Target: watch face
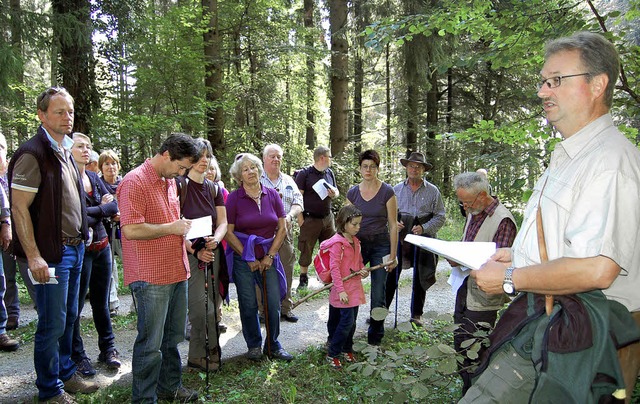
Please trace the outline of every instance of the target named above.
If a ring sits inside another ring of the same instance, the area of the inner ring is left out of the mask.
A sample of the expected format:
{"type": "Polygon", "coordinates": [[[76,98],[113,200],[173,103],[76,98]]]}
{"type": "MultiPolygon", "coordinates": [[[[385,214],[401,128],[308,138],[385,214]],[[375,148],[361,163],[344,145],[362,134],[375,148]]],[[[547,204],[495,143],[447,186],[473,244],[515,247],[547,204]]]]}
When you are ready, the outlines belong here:
{"type": "Polygon", "coordinates": [[[513,294],[514,290],[514,288],[512,284],[508,283],[504,283],[503,285],[503,289],[505,293],[509,294],[513,294]]]}

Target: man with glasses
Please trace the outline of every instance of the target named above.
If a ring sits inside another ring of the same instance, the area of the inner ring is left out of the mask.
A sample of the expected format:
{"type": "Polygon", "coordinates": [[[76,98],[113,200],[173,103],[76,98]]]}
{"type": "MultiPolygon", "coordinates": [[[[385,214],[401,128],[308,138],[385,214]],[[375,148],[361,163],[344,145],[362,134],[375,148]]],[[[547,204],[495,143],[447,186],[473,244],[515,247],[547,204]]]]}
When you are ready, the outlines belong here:
{"type": "Polygon", "coordinates": [[[197,393],[182,386],[181,377],[181,360],[177,345],[184,340],[187,308],[187,280],[191,274],[185,247],[185,237],[191,226],[191,220],[181,219],[175,176],[184,174],[199,158],[199,151],[193,138],[184,134],[172,134],[164,141],[156,155],[126,175],[117,189],[117,198],[120,210],[124,276],[124,283],[131,288],[136,306],[138,335],[133,347],[132,370],[132,402],[137,403],[161,400],[196,401],[197,393]]]}
{"type": "Polygon", "coordinates": [[[26,258],[35,284],[36,304],[38,311],[38,321],[34,344],[34,362],[39,401],[55,403],[76,402],[67,393],[92,393],[98,389],[98,385],[83,380],[71,358],[73,329],[78,310],[78,298],[80,277],[86,241],[89,237],[83,189],[77,168],[70,150],[74,142],[68,135],[72,132],[74,120],[74,100],[64,88],[51,87],[37,97],[37,113],[41,123],[36,135],[20,146],[11,160],[8,170],[8,176],[11,193],[11,204],[14,242],[13,253],[18,257],[26,258]]]}
{"type": "MultiPolygon", "coordinates": [[[[467,172],[455,176],[453,182],[457,197],[467,214],[467,219],[463,234],[463,241],[470,242],[495,242],[497,248],[510,247],[514,241],[517,232],[515,220],[509,211],[498,199],[491,196],[487,176],[477,172],[467,172]]],[[[466,354],[466,350],[463,346],[464,342],[475,338],[474,333],[479,330],[489,331],[483,323],[489,324],[492,328],[496,322],[497,312],[510,300],[504,293],[488,294],[479,289],[473,278],[466,277],[457,292],[454,315],[454,322],[459,326],[454,332],[454,347],[464,358],[462,362],[458,362],[459,373],[463,381],[463,395],[471,384],[471,374],[468,369],[478,361],[471,360],[466,354]]],[[[462,272],[457,263],[451,262],[454,271],[458,271],[463,276],[468,275],[468,271],[462,272]]]]}
{"type": "MultiPolygon", "coordinates": [[[[524,213],[523,223],[512,247],[498,250],[491,260],[470,275],[484,292],[491,294],[527,292],[556,297],[548,299],[555,307],[569,295],[584,292],[602,291],[610,307],[615,307],[614,301],[622,304],[640,324],[640,203],[640,151],[615,127],[609,111],[612,105],[614,89],[620,72],[618,53],[612,44],[600,34],[582,32],[547,43],[538,92],[547,120],[564,138],[556,145],[547,168],[535,186],[524,213]],[[544,242],[539,241],[536,217],[539,213],[544,232],[544,242]],[[545,244],[548,262],[541,262],[539,244],[545,244]]],[[[502,391],[489,365],[460,402],[526,402],[535,387],[537,395],[544,394],[533,379],[518,380],[517,389],[507,386],[502,391]]],[[[584,398],[564,399],[575,402],[598,401],[598,397],[586,400],[599,361],[583,360],[580,366],[561,363],[557,359],[547,370],[564,369],[568,371],[555,379],[566,394],[572,393],[584,398]],[[582,376],[587,383],[574,382],[578,376],[582,376]]],[[[626,390],[626,401],[630,401],[638,372],[639,343],[632,343],[619,352],[626,390]]],[[[589,336],[603,335],[602,345],[614,350],[606,325],[598,328],[590,318],[579,317],[576,321],[585,328],[575,339],[582,342],[589,336]]],[[[607,365],[617,367],[616,357],[602,352],[607,365]]],[[[609,375],[617,387],[621,383],[618,372],[609,375]]],[[[539,395],[539,401],[553,400],[539,395]]],[[[626,331],[637,332],[633,327],[625,327],[626,331]]],[[[495,331],[502,330],[500,321],[495,331]]]]}
{"type": "MultiPolygon", "coordinates": [[[[286,215],[285,220],[287,230],[285,239],[279,250],[280,259],[284,268],[287,284],[287,293],[281,305],[281,318],[286,321],[295,323],[299,318],[292,313],[293,302],[291,296],[291,288],[295,257],[294,248],[292,243],[293,239],[292,230],[294,222],[303,210],[303,197],[292,177],[286,174],[281,172],[281,168],[283,156],[283,150],[278,144],[268,144],[263,151],[263,163],[264,171],[260,180],[261,184],[266,187],[276,189],[282,198],[286,215]]],[[[264,313],[262,305],[262,298],[259,286],[256,289],[259,309],[262,318],[264,313]]]]}
{"type": "Polygon", "coordinates": [[[332,158],[330,149],[324,146],[318,146],[314,152],[314,164],[300,171],[296,176],[295,181],[303,197],[304,208],[303,215],[303,222],[300,229],[298,248],[300,252],[299,262],[300,268],[300,275],[299,288],[306,288],[308,284],[308,267],[311,262],[313,252],[316,242],[321,242],[333,236],[336,231],[333,214],[331,210],[331,201],[339,195],[337,184],[334,173],[330,168],[332,158]],[[322,179],[329,195],[323,199],[313,187],[322,179]]]}
{"type": "Polygon", "coordinates": [[[408,234],[412,234],[435,238],[438,231],[445,223],[445,207],[439,189],[424,178],[425,173],[433,167],[420,152],[412,152],[408,159],[400,159],[401,163],[406,169],[407,176],[406,180],[394,186],[394,191],[398,199],[400,240],[401,246],[399,250],[399,265],[387,275],[386,296],[386,307],[390,307],[397,289],[397,282],[402,269],[413,267],[413,279],[411,309],[411,322],[422,326],[422,317],[427,290],[437,281],[435,276],[437,261],[437,256],[430,252],[416,247],[412,244],[404,241],[404,237],[408,234]]]}

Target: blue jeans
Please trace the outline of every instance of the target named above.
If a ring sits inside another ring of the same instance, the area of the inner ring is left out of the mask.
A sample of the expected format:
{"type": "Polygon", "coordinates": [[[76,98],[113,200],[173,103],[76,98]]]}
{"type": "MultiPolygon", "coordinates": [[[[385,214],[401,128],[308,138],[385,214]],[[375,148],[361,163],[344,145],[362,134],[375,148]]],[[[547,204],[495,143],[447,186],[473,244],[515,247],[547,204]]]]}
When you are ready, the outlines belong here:
{"type": "MultiPolygon", "coordinates": [[[[365,265],[374,266],[383,263],[383,258],[390,253],[390,244],[389,233],[373,236],[360,238],[361,244],[363,261],[365,265]]],[[[371,289],[370,308],[386,307],[386,291],[387,272],[382,268],[371,272],[371,289]]],[[[380,321],[370,319],[370,323],[368,331],[368,343],[379,344],[384,336],[384,320],[380,321]]]]}
{"type": "Polygon", "coordinates": [[[12,316],[19,319],[20,315],[20,306],[18,288],[16,282],[17,272],[19,272],[27,289],[28,293],[35,305],[37,300],[35,296],[35,289],[28,275],[28,266],[25,258],[17,258],[9,253],[4,251],[2,253],[4,274],[5,274],[6,287],[4,299],[8,316],[12,316]]]}
{"type": "Polygon", "coordinates": [[[58,284],[35,285],[36,296],[38,311],[38,322],[35,335],[34,350],[34,365],[36,372],[36,382],[39,392],[39,400],[49,399],[62,393],[64,387],[63,382],[71,378],[77,369],[71,358],[73,327],[77,316],[79,283],[84,251],[84,244],[76,246],[63,246],[62,261],[56,264],[49,263],[49,267],[55,267],[58,284]]]}
{"type": "Polygon", "coordinates": [[[132,403],[155,403],[157,399],[157,393],[174,393],[181,385],[181,360],[177,345],[184,340],[187,305],[187,281],[164,285],[156,285],[141,281],[137,281],[130,284],[136,302],[138,315],[137,326],[138,335],[134,344],[132,363],[132,403]]]}
{"type": "Polygon", "coordinates": [[[347,308],[337,308],[331,305],[329,307],[329,318],[327,324],[330,345],[328,351],[328,356],[332,357],[336,357],[342,353],[353,352],[353,338],[356,328],[356,321],[359,306],[347,308]]]}
{"type": "Polygon", "coordinates": [[[87,357],[85,352],[82,338],[80,334],[80,319],[88,289],[90,292],[90,300],[95,328],[98,334],[98,347],[102,354],[115,350],[115,340],[109,310],[109,290],[112,268],[112,258],[110,246],[108,245],[100,251],[85,251],[80,282],[78,309],[78,317],[74,325],[72,352],[72,360],[77,363],[87,357]]]}
{"type": "Polygon", "coordinates": [[[6,333],[6,324],[8,319],[6,306],[4,302],[4,297],[6,289],[6,283],[3,265],[2,262],[2,258],[0,255],[0,335],[6,333]]]}
{"type": "MultiPolygon", "coordinates": [[[[237,290],[242,330],[245,341],[249,349],[261,346],[262,338],[258,314],[258,307],[256,298],[255,285],[259,285],[264,298],[265,294],[263,287],[262,275],[259,271],[251,272],[248,263],[238,255],[234,253],[233,277],[237,290]]],[[[280,330],[280,290],[278,274],[273,264],[268,270],[264,271],[266,277],[267,289],[266,293],[268,308],[267,316],[269,324],[268,337],[265,341],[264,349],[266,353],[269,347],[273,353],[281,348],[278,338],[280,330]]]]}

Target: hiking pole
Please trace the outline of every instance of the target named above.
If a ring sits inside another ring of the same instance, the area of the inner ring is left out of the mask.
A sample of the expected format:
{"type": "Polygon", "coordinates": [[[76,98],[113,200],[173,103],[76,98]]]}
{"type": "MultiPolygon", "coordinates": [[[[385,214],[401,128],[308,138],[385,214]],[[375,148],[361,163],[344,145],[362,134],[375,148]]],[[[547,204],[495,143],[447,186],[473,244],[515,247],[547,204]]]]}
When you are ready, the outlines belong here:
{"type": "MultiPolygon", "coordinates": [[[[323,291],[330,289],[334,284],[333,282],[325,285],[321,288],[309,294],[297,301],[292,304],[292,310],[302,303],[308,300],[312,297],[317,295],[323,291]]],[[[391,261],[386,263],[380,264],[373,267],[367,268],[363,268],[370,272],[380,269],[387,265],[391,265],[393,262],[391,261]]],[[[354,272],[344,278],[341,280],[346,281],[352,278],[358,274],[358,272],[354,272]]]]}
{"type": "Polygon", "coordinates": [[[208,288],[209,280],[209,263],[205,263],[205,276],[204,280],[205,302],[205,344],[206,378],[206,389],[207,395],[210,387],[209,376],[209,363],[210,359],[209,346],[209,323],[208,319],[209,299],[209,292],[208,288]]]}
{"type": "Polygon", "coordinates": [[[396,287],[395,294],[395,306],[394,325],[394,329],[398,328],[397,327],[398,319],[398,310],[399,288],[399,279],[400,273],[402,266],[402,241],[398,239],[397,258],[398,264],[395,269],[396,278],[396,282],[395,287],[396,287]]]}
{"type": "MultiPolygon", "coordinates": [[[[210,264],[212,267],[211,278],[210,278],[213,284],[213,289],[212,291],[214,307],[213,312],[216,334],[215,332],[216,338],[216,345],[218,356],[219,361],[219,365],[218,370],[221,370],[222,366],[222,357],[220,343],[220,334],[218,328],[219,318],[218,320],[217,305],[216,301],[217,299],[217,284],[215,276],[213,272],[213,263],[215,260],[216,255],[215,252],[219,248],[219,244],[214,251],[214,260],[210,264]]],[[[207,301],[208,303],[209,297],[207,293],[207,301]]]]}
{"type": "Polygon", "coordinates": [[[269,322],[269,316],[267,286],[267,275],[266,273],[267,269],[262,271],[262,275],[263,293],[262,291],[263,299],[263,304],[265,315],[265,329],[267,341],[266,346],[267,344],[267,355],[270,360],[271,356],[271,348],[269,322]]]}

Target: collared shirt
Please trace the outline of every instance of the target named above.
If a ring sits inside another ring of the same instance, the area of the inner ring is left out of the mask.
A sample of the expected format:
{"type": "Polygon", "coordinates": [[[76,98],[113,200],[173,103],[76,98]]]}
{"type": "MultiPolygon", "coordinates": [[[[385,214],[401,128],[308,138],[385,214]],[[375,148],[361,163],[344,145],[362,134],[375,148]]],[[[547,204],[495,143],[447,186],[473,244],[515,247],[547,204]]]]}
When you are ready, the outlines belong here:
{"type": "Polygon", "coordinates": [[[315,217],[326,217],[330,212],[332,199],[328,197],[321,199],[317,192],[313,189],[313,185],[323,178],[329,184],[337,187],[333,173],[329,167],[323,171],[316,170],[315,166],[311,165],[298,173],[295,180],[299,190],[304,192],[303,196],[305,212],[310,212],[315,217]]]}
{"type": "MultiPolygon", "coordinates": [[[[148,158],[143,164],[130,172],[125,176],[117,190],[117,198],[120,210],[120,226],[124,227],[131,224],[139,224],[143,223],[160,224],[172,223],[180,218],[180,205],[175,180],[163,178],[156,173],[148,158]]],[[[175,283],[186,280],[190,276],[188,260],[184,244],[184,237],[177,235],[169,235],[149,240],[130,240],[126,238],[123,231],[121,236],[123,256],[124,280],[126,285],[136,281],[143,281],[153,284],[162,285],[175,283]]]]}
{"type": "Polygon", "coordinates": [[[398,184],[393,188],[398,200],[398,208],[401,213],[407,213],[413,216],[422,217],[433,213],[432,219],[422,225],[423,229],[423,234],[430,237],[435,237],[436,233],[445,224],[445,211],[444,204],[439,189],[434,185],[425,180],[416,191],[413,191],[407,180],[398,184]]]}
{"type": "MultiPolygon", "coordinates": [[[[479,230],[487,217],[493,216],[494,213],[499,204],[499,200],[494,197],[494,201],[482,211],[477,214],[471,216],[469,224],[463,241],[474,241],[479,230]]],[[[492,241],[496,243],[496,248],[509,247],[513,244],[517,231],[515,223],[509,218],[504,218],[500,223],[492,241]]]]}
{"type": "Polygon", "coordinates": [[[290,212],[293,205],[300,205],[304,210],[303,201],[303,197],[298,188],[298,187],[292,177],[281,172],[275,181],[271,181],[264,171],[259,182],[266,187],[274,189],[280,194],[284,205],[284,209],[286,213],[290,212]]]}
{"type": "Polygon", "coordinates": [[[616,262],[621,268],[620,274],[610,287],[603,291],[607,297],[623,304],[631,311],[640,310],[640,249],[638,245],[640,241],[640,151],[614,127],[610,114],[606,114],[567,139],[557,144],[552,154],[549,167],[537,182],[524,214],[523,224],[513,245],[513,262],[516,267],[532,265],[540,262],[536,225],[536,211],[540,201],[548,256],[550,261],[561,257],[582,258],[605,256],[616,262]]]}
{"type": "MultiPolygon", "coordinates": [[[[73,140],[68,136],[64,136],[62,143],[60,144],[51,137],[44,127],[42,127],[50,143],[55,155],[61,164],[62,186],[62,200],[66,202],[62,204],[61,227],[63,237],[78,237],[82,232],[82,209],[77,187],[78,179],[78,172],[74,165],[73,158],[70,150],[73,145],[73,140]]],[[[14,165],[13,174],[11,182],[11,188],[26,192],[37,193],[42,181],[39,164],[35,156],[29,153],[26,153],[21,155],[14,165]]]]}

